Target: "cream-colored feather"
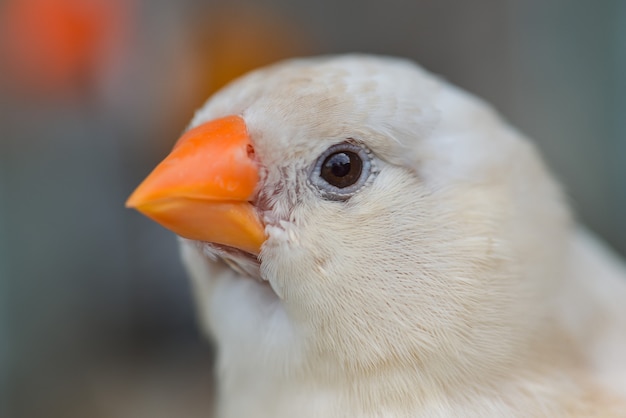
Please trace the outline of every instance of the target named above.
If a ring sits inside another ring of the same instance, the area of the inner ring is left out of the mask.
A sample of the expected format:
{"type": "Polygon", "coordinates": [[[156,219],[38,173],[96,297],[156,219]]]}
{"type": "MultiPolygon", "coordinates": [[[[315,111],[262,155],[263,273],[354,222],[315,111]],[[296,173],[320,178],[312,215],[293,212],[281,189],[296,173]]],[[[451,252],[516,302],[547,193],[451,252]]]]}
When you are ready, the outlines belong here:
{"type": "Polygon", "coordinates": [[[191,126],[234,113],[243,116],[263,170],[257,200],[268,234],[257,262],[205,243],[181,239],[183,258],[193,280],[201,321],[217,345],[218,418],[255,417],[626,417],[626,270],[621,261],[573,221],[562,194],[531,143],[500,119],[486,104],[405,60],[355,55],[287,61],[249,74],[216,94],[196,115],[191,126]],[[328,146],[347,140],[356,141],[371,150],[376,171],[371,180],[347,201],[325,199],[310,183],[311,167],[328,146]]]}

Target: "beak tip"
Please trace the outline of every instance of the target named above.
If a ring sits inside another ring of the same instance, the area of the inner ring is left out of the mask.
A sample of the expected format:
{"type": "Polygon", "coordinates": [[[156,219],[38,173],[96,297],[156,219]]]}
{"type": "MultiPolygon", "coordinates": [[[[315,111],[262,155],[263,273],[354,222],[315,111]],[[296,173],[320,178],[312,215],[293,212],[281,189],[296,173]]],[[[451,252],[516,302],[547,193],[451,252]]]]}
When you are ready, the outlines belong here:
{"type": "Polygon", "coordinates": [[[131,209],[138,209],[139,207],[156,199],[157,197],[153,191],[145,187],[145,180],[143,183],[136,187],[127,199],[124,204],[125,207],[131,209]]]}
{"type": "Polygon", "coordinates": [[[139,193],[140,186],[132,192],[132,193],[127,199],[124,204],[125,208],[133,209],[137,209],[141,206],[147,203],[151,200],[149,195],[147,195],[143,190],[139,193]]]}
{"type": "Polygon", "coordinates": [[[137,207],[138,206],[137,203],[138,203],[134,193],[130,196],[129,196],[124,205],[126,209],[127,208],[132,209],[137,207]]]}

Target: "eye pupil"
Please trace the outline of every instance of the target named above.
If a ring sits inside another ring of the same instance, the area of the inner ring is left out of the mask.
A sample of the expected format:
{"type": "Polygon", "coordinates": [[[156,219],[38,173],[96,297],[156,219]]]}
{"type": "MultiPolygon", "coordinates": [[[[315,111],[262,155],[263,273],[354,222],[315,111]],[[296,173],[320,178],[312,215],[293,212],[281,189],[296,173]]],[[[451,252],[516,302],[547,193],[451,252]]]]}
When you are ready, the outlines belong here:
{"type": "Polygon", "coordinates": [[[339,151],[327,157],[322,164],[320,176],[330,184],[339,188],[344,188],[352,185],[358,181],[361,175],[363,163],[361,159],[356,153],[349,151],[339,151]]]}
{"type": "Polygon", "coordinates": [[[333,175],[337,177],[344,177],[349,174],[351,168],[350,157],[345,153],[338,153],[331,156],[328,160],[326,164],[330,169],[333,175]]]}

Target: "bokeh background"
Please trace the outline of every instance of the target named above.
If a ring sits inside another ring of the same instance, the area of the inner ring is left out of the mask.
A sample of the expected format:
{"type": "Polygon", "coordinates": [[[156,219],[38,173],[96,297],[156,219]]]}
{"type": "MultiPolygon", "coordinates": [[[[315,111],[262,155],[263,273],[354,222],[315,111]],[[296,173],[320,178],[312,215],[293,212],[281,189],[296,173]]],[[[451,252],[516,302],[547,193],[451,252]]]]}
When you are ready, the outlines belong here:
{"type": "Polygon", "coordinates": [[[0,5],[0,418],[206,417],[212,403],[211,348],[198,331],[188,285],[179,262],[173,235],[122,205],[133,188],[167,152],[196,109],[214,91],[230,79],[254,67],[290,56],[358,51],[411,57],[432,71],[492,102],[511,122],[534,139],[563,183],[580,218],[624,255],[626,251],[626,2],[615,0],[478,0],[463,2],[448,0],[270,0],[265,1],[137,0],[1,0],[0,5]]]}

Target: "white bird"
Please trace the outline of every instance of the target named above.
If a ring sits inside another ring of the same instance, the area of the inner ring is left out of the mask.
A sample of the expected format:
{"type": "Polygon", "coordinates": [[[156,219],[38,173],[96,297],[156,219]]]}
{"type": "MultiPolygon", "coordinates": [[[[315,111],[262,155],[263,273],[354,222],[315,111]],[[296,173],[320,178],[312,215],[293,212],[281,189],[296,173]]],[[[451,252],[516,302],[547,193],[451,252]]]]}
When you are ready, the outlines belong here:
{"type": "Polygon", "coordinates": [[[127,203],[181,236],[182,256],[192,278],[201,322],[217,345],[218,418],[247,417],[499,417],[626,417],[626,269],[619,258],[573,220],[560,187],[546,169],[534,146],[481,101],[403,59],[350,55],[292,60],[252,72],[218,92],[197,112],[189,128],[168,156],[138,188],[127,203]]]}

